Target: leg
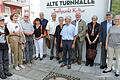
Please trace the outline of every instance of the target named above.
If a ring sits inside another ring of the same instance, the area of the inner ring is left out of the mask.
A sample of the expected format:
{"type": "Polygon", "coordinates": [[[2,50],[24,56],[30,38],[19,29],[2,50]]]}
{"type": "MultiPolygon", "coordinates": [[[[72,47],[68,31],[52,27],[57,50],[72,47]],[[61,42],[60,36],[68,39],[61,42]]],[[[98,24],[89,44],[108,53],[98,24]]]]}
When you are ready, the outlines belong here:
{"type": "Polygon", "coordinates": [[[40,57],[39,56],[39,49],[38,40],[34,40],[36,52],[36,58],[40,57]]]}
{"type": "Polygon", "coordinates": [[[81,63],[82,59],[82,54],[83,42],[79,42],[78,45],[78,63],[82,64],[81,63]]]}
{"type": "Polygon", "coordinates": [[[43,38],[41,38],[40,40],[39,38],[38,45],[39,43],[40,55],[41,60],[43,57],[43,38]]]}
{"type": "Polygon", "coordinates": [[[51,59],[49,60],[52,60],[54,56],[54,36],[51,35],[50,38],[50,44],[51,54],[50,55],[51,59]]]}
{"type": "Polygon", "coordinates": [[[29,45],[29,55],[30,63],[33,59],[33,39],[31,39],[29,45]]]}
{"type": "Polygon", "coordinates": [[[28,64],[29,61],[29,41],[26,41],[25,54],[25,59],[28,64]]]}
{"type": "Polygon", "coordinates": [[[20,44],[18,44],[18,49],[19,47],[18,54],[19,65],[23,65],[23,54],[22,45],[20,44]]]}
{"type": "Polygon", "coordinates": [[[66,41],[63,41],[63,64],[65,64],[66,66],[67,62],[67,48],[66,41]]]}
{"type": "Polygon", "coordinates": [[[47,47],[46,44],[46,40],[47,39],[43,38],[43,57],[46,57],[46,51],[47,47]]]}
{"type": "Polygon", "coordinates": [[[101,52],[101,67],[99,68],[104,69],[106,65],[106,56],[107,56],[106,52],[107,52],[104,45],[103,47],[102,45],[101,52]]]}

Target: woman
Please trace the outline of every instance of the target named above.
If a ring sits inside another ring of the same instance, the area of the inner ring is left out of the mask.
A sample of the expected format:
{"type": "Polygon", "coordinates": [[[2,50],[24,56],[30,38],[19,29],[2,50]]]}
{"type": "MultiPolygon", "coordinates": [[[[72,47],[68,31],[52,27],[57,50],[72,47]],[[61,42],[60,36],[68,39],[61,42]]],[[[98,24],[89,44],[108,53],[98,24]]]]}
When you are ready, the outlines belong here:
{"type": "Polygon", "coordinates": [[[18,15],[15,13],[10,16],[11,21],[7,24],[7,27],[10,33],[9,37],[9,41],[11,49],[12,54],[13,52],[14,59],[13,57],[14,61],[14,66],[15,70],[20,70],[20,68],[25,68],[23,64],[23,55],[25,40],[25,36],[24,36],[22,28],[19,22],[18,21],[18,15]]]}
{"type": "Polygon", "coordinates": [[[34,31],[35,37],[34,41],[36,49],[36,55],[35,59],[36,61],[39,57],[40,54],[40,60],[44,59],[43,58],[43,35],[44,31],[42,31],[42,27],[40,21],[39,17],[38,19],[37,17],[35,20],[35,23],[33,27],[34,27],[34,31]]]}
{"type": "Polygon", "coordinates": [[[6,26],[5,27],[4,18],[3,16],[0,16],[0,78],[2,79],[6,79],[8,75],[9,76],[13,76],[12,75],[9,71],[9,59],[8,54],[9,56],[8,51],[8,46],[7,42],[6,37],[9,33],[9,32],[6,26]]]}
{"type": "Polygon", "coordinates": [[[88,66],[90,64],[90,66],[92,67],[94,63],[94,60],[96,56],[96,52],[98,52],[96,51],[97,45],[99,39],[99,33],[100,33],[100,24],[99,23],[97,23],[98,17],[97,16],[94,16],[92,17],[92,22],[88,23],[87,27],[88,28],[86,32],[86,66],[88,66]],[[89,55],[91,51],[93,54],[94,57],[92,58],[89,57],[93,55],[89,55]],[[89,50],[92,50],[92,51],[89,50]],[[93,51],[93,52],[92,51],[93,51]]]}
{"type": "Polygon", "coordinates": [[[120,15],[116,15],[115,18],[115,25],[111,27],[110,28],[108,32],[108,33],[106,41],[106,48],[108,52],[108,60],[107,69],[103,71],[103,73],[107,73],[112,71],[112,66],[113,58],[114,54],[116,58],[116,69],[115,76],[119,76],[119,72],[120,66],[119,68],[120,64],[119,66],[120,59],[119,61],[120,55],[120,15]]]}
{"type": "Polygon", "coordinates": [[[55,33],[56,45],[56,50],[57,56],[56,54],[56,59],[60,61],[58,62],[61,63],[62,62],[62,58],[63,54],[62,53],[63,50],[61,44],[61,37],[60,33],[64,25],[63,22],[64,21],[63,17],[59,17],[59,25],[57,25],[55,33]]]}

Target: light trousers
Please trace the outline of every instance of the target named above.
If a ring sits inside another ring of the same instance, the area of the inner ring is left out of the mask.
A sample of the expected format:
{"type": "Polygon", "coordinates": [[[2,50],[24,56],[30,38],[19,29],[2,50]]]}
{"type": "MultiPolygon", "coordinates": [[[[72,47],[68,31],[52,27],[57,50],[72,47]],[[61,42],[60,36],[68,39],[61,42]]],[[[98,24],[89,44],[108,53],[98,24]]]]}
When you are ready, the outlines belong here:
{"type": "Polygon", "coordinates": [[[108,65],[107,65],[109,70],[110,69],[112,68],[113,58],[115,54],[116,60],[116,69],[115,67],[116,71],[119,71],[120,65],[119,66],[120,60],[120,48],[116,48],[108,47],[108,65]]]}
{"type": "Polygon", "coordinates": [[[35,39],[34,41],[35,43],[36,53],[36,57],[39,57],[40,54],[40,58],[43,58],[43,38],[42,38],[38,40],[35,39]]]}

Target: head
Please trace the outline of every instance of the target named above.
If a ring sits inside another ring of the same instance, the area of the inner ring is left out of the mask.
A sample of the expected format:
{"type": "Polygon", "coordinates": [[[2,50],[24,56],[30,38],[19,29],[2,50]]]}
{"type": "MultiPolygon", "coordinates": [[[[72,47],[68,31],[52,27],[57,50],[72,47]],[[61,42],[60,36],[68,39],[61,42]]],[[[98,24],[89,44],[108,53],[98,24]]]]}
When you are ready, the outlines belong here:
{"type": "Polygon", "coordinates": [[[95,14],[93,17],[92,15],[92,22],[95,23],[97,22],[98,18],[95,14]]]}
{"type": "Polygon", "coordinates": [[[63,24],[64,19],[62,18],[64,17],[60,17],[58,18],[59,20],[59,24],[63,24]]]}
{"type": "Polygon", "coordinates": [[[65,23],[69,25],[71,22],[71,17],[70,16],[66,16],[65,19],[65,23]]]}
{"type": "Polygon", "coordinates": [[[35,20],[35,25],[37,25],[41,24],[40,21],[39,17],[38,19],[37,17],[35,20]]]}
{"type": "Polygon", "coordinates": [[[111,12],[107,12],[106,15],[106,19],[107,21],[111,21],[112,19],[112,13],[111,12]]]}
{"type": "Polygon", "coordinates": [[[81,11],[77,10],[79,11],[76,11],[75,16],[77,21],[78,20],[81,18],[81,11]]]}
{"type": "Polygon", "coordinates": [[[18,16],[17,13],[14,13],[10,16],[10,20],[13,21],[17,21],[18,20],[18,16]]]}
{"type": "Polygon", "coordinates": [[[120,15],[116,15],[115,18],[115,25],[120,25],[120,15]]]}
{"type": "Polygon", "coordinates": [[[39,15],[40,19],[44,19],[44,13],[42,12],[41,11],[39,15]]]}
{"type": "Polygon", "coordinates": [[[24,16],[24,21],[27,21],[25,22],[29,21],[29,16],[31,16],[27,13],[25,13],[24,16]]]}
{"type": "Polygon", "coordinates": [[[56,13],[54,11],[51,15],[53,21],[56,21],[56,13]]]}
{"type": "Polygon", "coordinates": [[[0,16],[0,27],[4,27],[4,17],[2,16],[0,16]]]}

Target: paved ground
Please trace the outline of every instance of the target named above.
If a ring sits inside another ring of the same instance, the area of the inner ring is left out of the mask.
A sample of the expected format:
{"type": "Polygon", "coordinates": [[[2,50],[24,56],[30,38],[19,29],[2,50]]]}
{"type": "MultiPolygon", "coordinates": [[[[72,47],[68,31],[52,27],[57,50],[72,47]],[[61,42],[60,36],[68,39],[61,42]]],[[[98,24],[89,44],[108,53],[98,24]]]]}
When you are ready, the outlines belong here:
{"type": "MultiPolygon", "coordinates": [[[[54,60],[50,61],[49,58],[50,57],[46,57],[43,61],[40,61],[38,60],[34,62],[36,63],[31,66],[30,65],[26,65],[25,64],[26,68],[19,71],[16,71],[11,67],[10,71],[14,74],[11,78],[10,76],[8,79],[5,80],[41,80],[45,77],[51,72],[54,72],[67,75],[70,76],[72,76],[80,78],[80,80],[120,80],[120,77],[116,78],[114,75],[114,72],[109,73],[105,74],[102,73],[102,70],[99,69],[99,65],[94,65],[93,67],[89,67],[88,65],[88,67],[84,66],[84,63],[80,64],[82,65],[72,64],[72,69],[68,70],[67,67],[62,68],[58,67],[61,65],[59,64],[58,64],[56,60],[54,60]]],[[[63,79],[58,79],[61,80],[63,79]]]]}

